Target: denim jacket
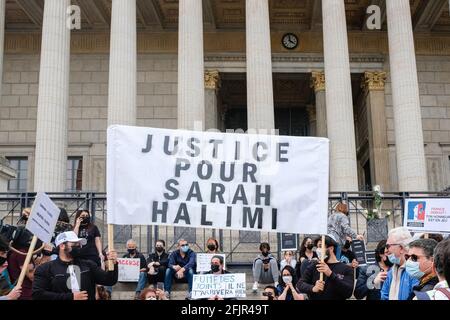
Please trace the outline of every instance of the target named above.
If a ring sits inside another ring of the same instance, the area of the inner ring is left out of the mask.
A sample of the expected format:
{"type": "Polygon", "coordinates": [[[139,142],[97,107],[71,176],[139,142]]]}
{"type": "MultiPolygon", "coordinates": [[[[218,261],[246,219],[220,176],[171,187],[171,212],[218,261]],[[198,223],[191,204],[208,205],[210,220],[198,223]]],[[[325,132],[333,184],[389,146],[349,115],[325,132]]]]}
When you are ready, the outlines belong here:
{"type": "MultiPolygon", "coordinates": [[[[419,280],[411,277],[405,270],[403,270],[400,277],[400,284],[399,289],[398,300],[407,300],[410,298],[413,291],[413,287],[419,284],[419,280]]],[[[397,271],[399,267],[394,267],[389,270],[386,279],[381,290],[381,300],[389,300],[389,293],[391,285],[392,277],[393,279],[392,273],[394,270],[397,271]]]]}

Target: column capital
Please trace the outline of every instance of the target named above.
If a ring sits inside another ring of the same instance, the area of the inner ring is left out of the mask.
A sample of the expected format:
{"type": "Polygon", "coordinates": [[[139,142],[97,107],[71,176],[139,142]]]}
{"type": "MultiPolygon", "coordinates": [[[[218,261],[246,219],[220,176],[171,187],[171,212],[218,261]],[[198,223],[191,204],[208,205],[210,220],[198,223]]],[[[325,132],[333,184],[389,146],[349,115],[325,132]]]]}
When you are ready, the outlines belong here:
{"type": "Polygon", "coordinates": [[[315,92],[321,91],[325,91],[325,73],[322,71],[314,71],[312,72],[311,83],[311,88],[314,88],[315,92]]]}
{"type": "Polygon", "coordinates": [[[385,87],[386,77],[387,79],[387,73],[383,71],[366,71],[363,76],[362,79],[361,87],[369,91],[384,91],[385,87]]]}
{"type": "Polygon", "coordinates": [[[206,89],[218,89],[220,86],[220,78],[219,71],[217,70],[206,70],[204,74],[204,84],[206,89]]]}

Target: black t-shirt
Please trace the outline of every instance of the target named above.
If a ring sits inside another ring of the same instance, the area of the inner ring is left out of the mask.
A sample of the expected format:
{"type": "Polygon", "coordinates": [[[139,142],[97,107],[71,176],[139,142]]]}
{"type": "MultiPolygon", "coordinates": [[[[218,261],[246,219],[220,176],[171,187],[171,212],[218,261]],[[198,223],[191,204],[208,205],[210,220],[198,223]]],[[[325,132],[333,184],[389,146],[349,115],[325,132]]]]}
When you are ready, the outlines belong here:
{"type": "Polygon", "coordinates": [[[81,225],[78,233],[78,237],[87,239],[87,244],[82,247],[81,250],[81,256],[84,257],[94,257],[92,256],[98,257],[99,255],[98,251],[95,245],[95,238],[101,236],[98,227],[95,225],[91,225],[91,226],[87,228],[82,226],[81,225]]]}

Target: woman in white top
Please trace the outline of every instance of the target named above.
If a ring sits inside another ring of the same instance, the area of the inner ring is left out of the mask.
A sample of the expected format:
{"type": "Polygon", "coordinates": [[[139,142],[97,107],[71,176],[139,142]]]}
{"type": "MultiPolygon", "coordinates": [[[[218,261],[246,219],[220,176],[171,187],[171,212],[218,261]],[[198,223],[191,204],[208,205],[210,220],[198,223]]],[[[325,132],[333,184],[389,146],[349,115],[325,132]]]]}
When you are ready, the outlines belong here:
{"type": "Polygon", "coordinates": [[[292,251],[285,251],[284,254],[284,258],[280,263],[280,270],[283,270],[285,266],[289,265],[290,266],[295,269],[295,267],[297,263],[295,253],[292,251]]]}

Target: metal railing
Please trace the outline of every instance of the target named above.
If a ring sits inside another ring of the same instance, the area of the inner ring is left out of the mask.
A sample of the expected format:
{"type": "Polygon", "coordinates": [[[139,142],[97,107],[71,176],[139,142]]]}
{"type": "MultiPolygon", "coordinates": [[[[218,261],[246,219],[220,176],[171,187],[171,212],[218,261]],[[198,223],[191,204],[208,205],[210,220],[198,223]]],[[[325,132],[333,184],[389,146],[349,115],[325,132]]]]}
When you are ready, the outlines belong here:
{"type": "MultiPolygon", "coordinates": [[[[246,231],[162,226],[120,226],[116,225],[114,229],[114,238],[116,250],[121,253],[126,251],[125,244],[128,239],[133,238],[137,243],[139,250],[145,254],[153,251],[154,242],[158,239],[165,239],[167,251],[174,250],[178,239],[185,238],[196,252],[205,251],[207,239],[212,236],[218,240],[221,251],[227,255],[227,263],[238,265],[247,265],[252,262],[258,252],[259,242],[269,242],[274,252],[275,247],[279,258],[281,249],[281,234],[268,232],[246,231]]],[[[403,225],[403,211],[406,198],[450,198],[450,189],[442,192],[422,192],[406,193],[384,192],[381,197],[381,203],[377,208],[374,203],[375,193],[366,191],[350,193],[329,193],[329,212],[330,214],[339,201],[346,201],[349,206],[350,213],[349,217],[352,228],[358,233],[366,236],[368,247],[374,247],[378,241],[386,238],[389,229],[403,225]],[[373,217],[374,209],[377,209],[378,219],[368,219],[373,217]]],[[[106,193],[75,192],[73,193],[52,193],[48,194],[57,205],[66,209],[72,221],[77,210],[82,209],[88,209],[101,232],[103,248],[107,245],[107,226],[106,193]]],[[[36,193],[0,193],[0,221],[4,224],[16,225],[23,208],[32,206],[36,193]]],[[[305,235],[297,235],[297,243],[301,244],[300,240],[305,235]]]]}

